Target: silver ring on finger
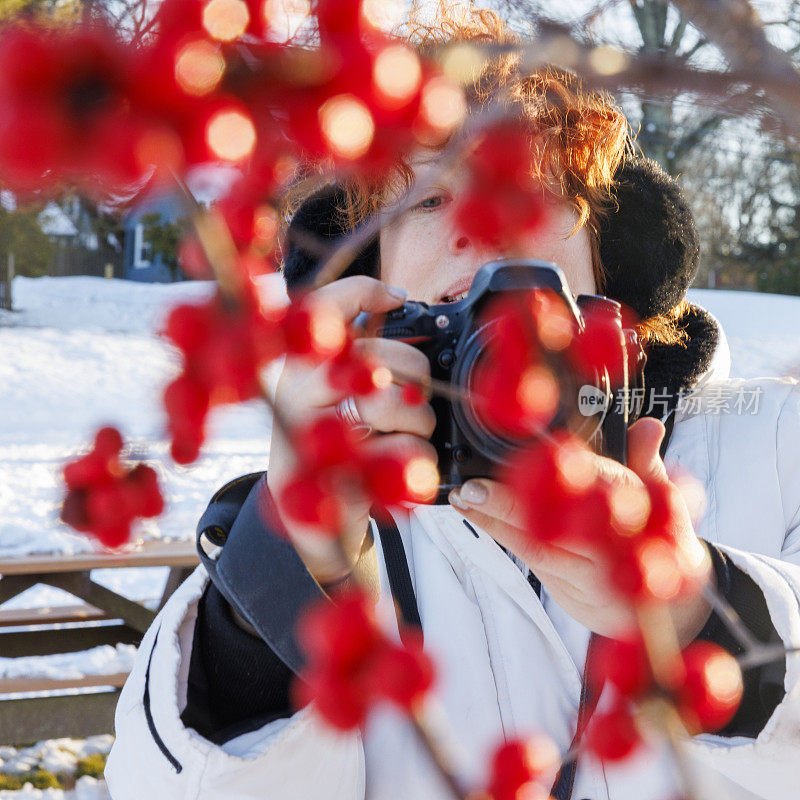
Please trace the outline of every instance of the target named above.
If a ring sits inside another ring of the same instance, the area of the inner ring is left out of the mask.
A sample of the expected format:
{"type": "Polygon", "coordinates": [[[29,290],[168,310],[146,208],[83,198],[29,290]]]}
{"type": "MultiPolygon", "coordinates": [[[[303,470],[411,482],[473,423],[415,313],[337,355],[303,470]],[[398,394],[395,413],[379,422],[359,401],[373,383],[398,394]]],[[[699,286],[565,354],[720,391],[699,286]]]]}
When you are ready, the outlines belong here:
{"type": "Polygon", "coordinates": [[[373,429],[372,426],[365,422],[360,415],[353,396],[348,396],[337,404],[335,411],[338,417],[353,430],[353,432],[361,438],[365,438],[370,435],[373,429]]]}

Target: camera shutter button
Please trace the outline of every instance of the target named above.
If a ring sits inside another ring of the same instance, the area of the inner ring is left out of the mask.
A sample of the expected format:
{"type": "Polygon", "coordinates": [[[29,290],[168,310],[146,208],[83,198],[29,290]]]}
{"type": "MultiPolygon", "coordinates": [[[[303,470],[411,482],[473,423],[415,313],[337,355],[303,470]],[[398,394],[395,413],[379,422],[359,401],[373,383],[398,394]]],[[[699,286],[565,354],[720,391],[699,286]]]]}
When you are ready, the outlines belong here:
{"type": "Polygon", "coordinates": [[[472,454],[471,449],[465,445],[460,445],[453,449],[452,458],[456,463],[463,464],[471,458],[472,454]]]}
{"type": "Polygon", "coordinates": [[[439,365],[444,368],[448,369],[452,366],[455,361],[455,356],[452,350],[447,349],[442,351],[438,354],[437,360],[439,365]]]}

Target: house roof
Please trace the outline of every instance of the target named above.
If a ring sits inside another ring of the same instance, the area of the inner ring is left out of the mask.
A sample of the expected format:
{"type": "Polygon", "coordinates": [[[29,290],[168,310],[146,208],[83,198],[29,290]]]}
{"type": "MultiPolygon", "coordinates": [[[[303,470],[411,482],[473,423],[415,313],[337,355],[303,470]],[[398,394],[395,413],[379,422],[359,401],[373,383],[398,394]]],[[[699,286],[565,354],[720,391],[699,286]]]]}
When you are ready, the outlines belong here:
{"type": "Polygon", "coordinates": [[[62,209],[55,202],[50,202],[38,216],[38,222],[41,229],[46,235],[51,236],[74,237],[78,235],[78,230],[72,221],[62,209]]]}

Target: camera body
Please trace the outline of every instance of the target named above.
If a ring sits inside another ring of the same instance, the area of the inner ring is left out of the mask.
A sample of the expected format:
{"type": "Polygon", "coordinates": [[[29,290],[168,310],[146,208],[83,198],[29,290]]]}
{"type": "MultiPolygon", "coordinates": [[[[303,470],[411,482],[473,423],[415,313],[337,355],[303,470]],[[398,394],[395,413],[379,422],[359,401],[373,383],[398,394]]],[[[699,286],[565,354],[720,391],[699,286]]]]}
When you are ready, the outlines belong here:
{"type": "MultiPolygon", "coordinates": [[[[511,292],[528,292],[535,289],[546,290],[561,298],[578,331],[586,328],[582,309],[607,316],[619,330],[621,357],[625,360],[632,332],[622,330],[620,304],[603,296],[583,295],[574,300],[561,269],[549,262],[521,259],[502,259],[484,264],[476,274],[467,297],[457,302],[430,306],[426,303],[410,301],[386,314],[375,334],[411,343],[429,359],[432,380],[453,388],[449,397],[435,393],[431,401],[437,421],[431,440],[438,454],[438,465],[441,478],[440,497],[472,477],[487,477],[526,441],[490,427],[467,399],[481,356],[492,333],[491,323],[481,319],[493,300],[511,292]]],[[[548,425],[551,430],[567,428],[591,443],[599,451],[624,463],[630,392],[626,366],[620,386],[613,385],[608,371],[600,366],[593,375],[579,377],[563,355],[549,354],[547,364],[559,384],[559,407],[548,425]],[[624,402],[615,402],[624,392],[624,402]]]]}

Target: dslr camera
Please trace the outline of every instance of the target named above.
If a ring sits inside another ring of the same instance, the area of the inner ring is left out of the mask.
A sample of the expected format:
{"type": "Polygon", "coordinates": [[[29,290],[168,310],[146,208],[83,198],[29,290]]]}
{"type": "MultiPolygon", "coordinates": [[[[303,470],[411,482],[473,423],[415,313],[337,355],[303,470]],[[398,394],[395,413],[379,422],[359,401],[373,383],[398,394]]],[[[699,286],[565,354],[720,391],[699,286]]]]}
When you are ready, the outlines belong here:
{"type": "Polygon", "coordinates": [[[561,299],[578,332],[586,330],[586,317],[596,320],[599,314],[618,331],[622,370],[610,370],[600,363],[591,375],[578,375],[563,354],[547,353],[547,363],[558,384],[558,408],[547,426],[551,430],[568,428],[603,454],[624,463],[626,434],[633,385],[642,385],[643,355],[634,331],[622,329],[621,304],[600,295],[582,295],[574,300],[561,270],[552,263],[537,260],[503,259],[484,264],[477,273],[467,296],[458,302],[435,305],[411,301],[385,315],[375,334],[413,344],[429,359],[432,380],[450,384],[449,397],[434,393],[431,402],[437,421],[431,440],[437,451],[441,481],[439,498],[472,477],[488,477],[518,449],[531,442],[491,425],[472,400],[476,378],[493,332],[493,322],[484,313],[494,300],[514,292],[527,294],[532,290],[545,290],[561,299]],[[628,365],[628,352],[638,352],[637,363],[628,365]]]}

